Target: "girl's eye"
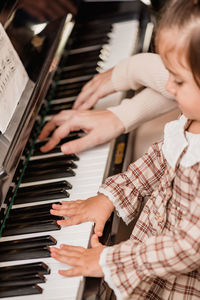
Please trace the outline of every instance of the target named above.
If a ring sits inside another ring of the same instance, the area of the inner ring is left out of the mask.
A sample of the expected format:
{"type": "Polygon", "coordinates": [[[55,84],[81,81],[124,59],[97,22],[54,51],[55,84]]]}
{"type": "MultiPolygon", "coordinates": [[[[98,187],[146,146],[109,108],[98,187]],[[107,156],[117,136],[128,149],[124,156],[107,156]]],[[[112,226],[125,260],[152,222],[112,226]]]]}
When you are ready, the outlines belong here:
{"type": "Polygon", "coordinates": [[[174,79],[175,84],[181,86],[183,83],[183,81],[175,80],[174,79]]]}

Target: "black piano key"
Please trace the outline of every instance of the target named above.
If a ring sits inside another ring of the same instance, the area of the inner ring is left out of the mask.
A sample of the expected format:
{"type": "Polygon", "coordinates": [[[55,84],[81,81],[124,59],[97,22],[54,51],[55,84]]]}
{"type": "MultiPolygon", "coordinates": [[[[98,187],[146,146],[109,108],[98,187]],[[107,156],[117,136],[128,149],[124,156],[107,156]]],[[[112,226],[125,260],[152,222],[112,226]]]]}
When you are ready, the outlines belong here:
{"type": "MultiPolygon", "coordinates": [[[[57,242],[53,237],[49,235],[44,235],[46,236],[41,236],[37,237],[29,238],[14,240],[2,242],[0,244],[0,252],[2,251],[4,252],[8,250],[25,249],[34,247],[53,246],[57,244],[57,242]]],[[[0,274],[2,269],[0,267],[0,274]]],[[[31,263],[30,265],[32,265],[31,263]]],[[[44,269],[44,266],[43,267],[44,269]]]]}
{"type": "Polygon", "coordinates": [[[16,227],[6,228],[6,227],[4,228],[2,236],[9,236],[22,234],[35,233],[43,232],[48,231],[60,230],[62,228],[57,224],[56,220],[51,220],[47,221],[45,220],[44,222],[40,221],[40,223],[36,222],[34,222],[26,224],[20,224],[16,227]]]}
{"type": "Polygon", "coordinates": [[[31,247],[33,248],[21,249],[15,249],[8,251],[4,251],[6,252],[1,251],[0,261],[2,262],[7,261],[22,260],[43,258],[50,257],[50,253],[48,247],[31,247]]]}
{"type": "Polygon", "coordinates": [[[56,114],[63,110],[67,110],[72,109],[72,106],[74,105],[69,104],[71,105],[66,104],[62,104],[60,105],[56,105],[50,108],[47,113],[47,116],[51,116],[56,114]]]}
{"type": "Polygon", "coordinates": [[[50,269],[45,263],[41,262],[37,262],[35,263],[23,264],[19,265],[15,265],[4,267],[0,267],[0,280],[8,276],[24,276],[32,274],[39,273],[45,275],[51,274],[50,273],[50,269]]]}
{"type": "Polygon", "coordinates": [[[17,296],[21,296],[37,294],[41,294],[42,292],[42,288],[37,285],[26,285],[28,286],[23,286],[17,287],[19,286],[7,287],[1,287],[0,290],[0,298],[13,297],[17,296]]]}
{"type": "Polygon", "coordinates": [[[26,172],[30,173],[40,170],[44,169],[47,170],[54,168],[55,168],[59,169],[64,167],[69,168],[76,169],[77,167],[77,166],[74,162],[70,160],[66,161],[52,161],[46,162],[42,160],[39,161],[41,162],[34,162],[30,164],[29,163],[26,169],[26,172]]]}
{"type": "MultiPolygon", "coordinates": [[[[59,144],[60,145],[67,142],[77,139],[80,137],[81,137],[82,134],[80,133],[76,133],[74,134],[70,134],[64,138],[62,139],[61,140],[59,144]]],[[[38,141],[35,145],[35,150],[40,149],[42,146],[46,144],[47,140],[43,140],[45,141],[38,141]]]]}
{"type": "Polygon", "coordinates": [[[42,160],[46,160],[45,159],[49,161],[59,161],[68,160],[79,161],[79,156],[78,158],[77,154],[63,154],[62,152],[62,155],[49,157],[47,158],[42,158],[42,160]]]}
{"type": "Polygon", "coordinates": [[[43,213],[43,215],[26,215],[22,216],[19,218],[14,218],[12,217],[7,219],[6,229],[10,228],[9,229],[13,227],[18,226],[22,224],[27,224],[28,227],[28,224],[38,222],[38,224],[39,224],[44,221],[55,220],[62,220],[63,218],[64,217],[59,217],[51,215],[50,212],[45,212],[47,213],[43,213]]]}
{"type": "MultiPolygon", "coordinates": [[[[61,92],[65,92],[66,96],[66,98],[73,97],[76,99],[76,97],[79,93],[82,87],[82,82],[78,81],[76,81],[76,86],[74,87],[70,87],[68,83],[62,83],[62,80],[60,85],[59,83],[60,81],[60,77],[59,75],[58,83],[55,90],[55,95],[56,95],[61,92]]],[[[73,105],[74,100],[72,98],[71,105],[73,105]]],[[[70,102],[69,100],[68,102],[70,102]]]]}
{"type": "Polygon", "coordinates": [[[50,105],[50,107],[47,112],[47,115],[53,115],[63,110],[67,110],[72,109],[74,102],[75,101],[71,101],[69,102],[57,104],[54,104],[50,105]]]}
{"type": "Polygon", "coordinates": [[[66,62],[65,65],[71,65],[81,63],[83,60],[84,62],[86,57],[87,57],[87,61],[91,61],[95,60],[97,61],[99,60],[99,56],[101,48],[100,50],[100,48],[97,50],[95,50],[87,52],[79,53],[75,54],[71,54],[66,58],[66,62]]]}
{"type": "MultiPolygon", "coordinates": [[[[72,188],[72,186],[69,182],[65,180],[63,180],[59,181],[50,183],[42,184],[37,184],[32,186],[20,187],[17,192],[17,196],[21,197],[21,196],[33,194],[39,192],[48,192],[56,190],[57,192],[57,189],[63,189],[67,190],[72,188]]],[[[55,160],[51,160],[45,159],[42,161],[53,161],[55,160]]],[[[38,163],[41,160],[37,160],[38,163]]]]}
{"type": "Polygon", "coordinates": [[[97,67],[97,63],[95,59],[94,61],[89,62],[85,61],[79,64],[72,65],[70,66],[61,67],[59,71],[59,74],[63,72],[66,72],[78,70],[83,70],[87,68],[95,68],[97,67]]]}
{"type": "MultiPolygon", "coordinates": [[[[0,249],[0,254],[14,250],[26,251],[26,249],[36,248],[41,247],[41,248],[49,246],[55,246],[57,242],[53,237],[49,236],[40,236],[42,237],[31,238],[19,240],[9,241],[0,243],[1,248],[0,249]]],[[[46,268],[37,266],[37,269],[38,271],[36,272],[42,272],[43,274],[49,273],[47,265],[46,268]]],[[[29,273],[30,275],[32,271],[36,269],[36,265],[35,267],[34,265],[35,269],[29,270],[28,274],[29,273]]],[[[3,274],[5,273],[1,274],[2,270],[0,267],[0,279],[3,274]]],[[[27,266],[26,269],[23,268],[23,274],[28,268],[27,266]]],[[[19,271],[21,270],[16,269],[19,271]]],[[[18,266],[15,267],[18,268],[18,266]]],[[[31,268],[33,267],[32,265],[31,268]]]]}
{"type": "MultiPolygon", "coordinates": [[[[50,202],[50,204],[48,203],[49,204],[36,205],[25,207],[19,208],[15,208],[10,210],[9,217],[14,216],[19,216],[24,214],[24,215],[28,214],[29,215],[39,213],[37,214],[41,213],[41,215],[44,211],[45,213],[47,212],[51,209],[52,205],[50,202]]],[[[60,204],[59,202],[55,202],[56,204],[60,204]]]]}
{"type": "Polygon", "coordinates": [[[55,89],[55,93],[56,95],[56,91],[59,90],[67,90],[76,89],[80,89],[86,84],[87,80],[80,80],[82,81],[74,82],[75,83],[61,84],[60,82],[60,85],[58,81],[57,83],[56,90],[55,89]]]}
{"type": "MultiPolygon", "coordinates": [[[[57,145],[50,151],[47,153],[59,153],[64,154],[61,151],[60,146],[64,143],[71,141],[75,139],[77,139],[83,135],[83,131],[82,133],[78,133],[76,134],[70,133],[68,136],[61,140],[59,144],[57,145]]],[[[41,152],[40,148],[44,145],[45,145],[48,140],[48,139],[43,141],[39,141],[35,144],[35,148],[33,153],[32,156],[43,155],[45,155],[45,153],[41,152]]],[[[73,154],[71,155],[73,160],[77,159],[74,157],[77,155],[73,154]]],[[[66,157],[70,158],[70,155],[66,155],[66,157]]],[[[63,159],[63,157],[65,155],[61,155],[63,159]]],[[[58,158],[58,160],[60,159],[62,158],[58,158]]]]}
{"type": "Polygon", "coordinates": [[[101,32],[97,33],[94,33],[96,34],[90,33],[88,37],[88,35],[85,35],[79,36],[78,40],[75,40],[72,46],[72,47],[78,45],[78,44],[83,42],[88,43],[86,42],[95,41],[101,40],[105,39],[103,38],[108,39],[108,35],[106,32],[106,35],[104,31],[103,33],[101,32]]]}
{"type": "MultiPolygon", "coordinates": [[[[14,204],[19,204],[35,202],[48,200],[65,198],[69,197],[69,193],[66,191],[72,188],[72,185],[68,182],[65,179],[61,181],[45,184],[40,184],[32,186],[22,187],[18,189],[17,194],[14,200],[14,204]]],[[[44,159],[44,161],[49,161],[48,159],[44,159]]],[[[42,160],[37,160],[38,162],[42,160]]]]}
{"type": "Polygon", "coordinates": [[[66,189],[55,188],[54,190],[44,191],[46,190],[42,191],[38,190],[38,191],[26,193],[25,195],[18,196],[18,195],[15,197],[14,202],[15,205],[18,204],[30,203],[43,201],[54,200],[54,199],[56,200],[64,198],[68,198],[70,195],[66,190],[66,189]]]}
{"type": "MultiPolygon", "coordinates": [[[[61,153],[60,145],[56,145],[58,146],[55,146],[52,150],[48,151],[48,153],[55,154],[61,153]]],[[[45,157],[46,153],[41,152],[39,148],[38,149],[36,148],[33,153],[32,156],[44,155],[45,157]]]]}
{"type": "Polygon", "coordinates": [[[72,49],[74,49],[86,47],[95,46],[99,45],[103,46],[103,45],[108,43],[109,41],[109,37],[104,35],[103,36],[99,37],[101,36],[96,37],[92,36],[91,35],[89,39],[84,39],[80,40],[73,44],[72,49]]]}
{"type": "MultiPolygon", "coordinates": [[[[81,89],[81,87],[76,89],[70,90],[68,88],[66,83],[66,87],[65,85],[62,85],[62,88],[59,89],[58,87],[56,90],[54,96],[56,98],[70,97],[74,97],[78,95],[80,93],[81,89]]],[[[70,105],[68,109],[72,109],[72,105],[70,105]]]]}
{"type": "Polygon", "coordinates": [[[53,179],[58,178],[62,178],[75,176],[75,172],[70,168],[64,166],[62,167],[49,169],[47,170],[38,170],[38,172],[28,173],[26,171],[22,180],[23,184],[25,182],[37,182],[37,181],[53,179]]]}
{"type": "Polygon", "coordinates": [[[78,29],[78,35],[81,36],[85,36],[89,38],[90,38],[90,35],[97,35],[101,33],[104,33],[105,35],[112,30],[112,26],[113,20],[112,23],[109,19],[105,19],[102,25],[100,25],[100,20],[98,20],[98,23],[91,22],[83,25],[83,27],[78,29]]]}
{"type": "Polygon", "coordinates": [[[28,285],[32,285],[40,283],[45,283],[46,281],[45,277],[41,274],[37,273],[35,274],[23,275],[19,276],[15,276],[9,275],[11,276],[5,276],[5,277],[1,279],[0,284],[0,288],[3,287],[21,286],[28,285]]]}
{"type": "Polygon", "coordinates": [[[26,222],[30,220],[28,219],[35,219],[37,218],[38,220],[44,218],[45,220],[49,217],[51,216],[49,210],[47,211],[30,211],[28,214],[28,211],[25,215],[24,213],[10,216],[9,217],[7,220],[7,226],[11,226],[11,224],[9,223],[14,222],[12,223],[17,222],[26,222]]]}
{"type": "Polygon", "coordinates": [[[59,78],[61,79],[59,80],[68,79],[66,78],[70,78],[86,75],[93,75],[97,73],[96,69],[97,65],[94,67],[90,67],[83,69],[82,68],[80,69],[69,71],[62,71],[59,78]]]}
{"type": "MultiPolygon", "coordinates": [[[[73,159],[69,159],[68,156],[58,155],[60,156],[55,156],[43,158],[33,160],[29,161],[28,166],[29,167],[33,167],[37,165],[50,165],[59,164],[57,165],[68,163],[68,164],[74,166],[75,169],[77,167],[75,163],[71,163],[74,161],[78,161],[78,156],[77,158],[72,156],[70,157],[73,159]]],[[[47,186],[49,187],[49,183],[44,189],[46,190],[47,186]]],[[[48,141],[46,140],[45,140],[44,144],[48,141]]],[[[67,186],[65,185],[66,186],[61,186],[64,188],[67,186]]],[[[58,186],[57,184],[56,187],[58,186]]]]}
{"type": "MultiPolygon", "coordinates": [[[[41,236],[30,238],[22,239],[9,241],[3,242],[0,243],[0,251],[3,251],[15,249],[24,249],[33,247],[37,247],[42,246],[40,247],[47,246],[55,246],[57,242],[51,235],[43,235],[45,236],[41,236]]],[[[0,270],[1,272],[1,267],[0,270]]]]}

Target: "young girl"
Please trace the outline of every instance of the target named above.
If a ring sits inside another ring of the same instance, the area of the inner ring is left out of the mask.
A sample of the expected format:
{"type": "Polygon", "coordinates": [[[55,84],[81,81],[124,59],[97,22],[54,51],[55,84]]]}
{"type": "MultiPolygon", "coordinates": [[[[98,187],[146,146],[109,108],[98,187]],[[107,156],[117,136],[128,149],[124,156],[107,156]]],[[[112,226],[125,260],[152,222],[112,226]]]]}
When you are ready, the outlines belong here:
{"type": "Polygon", "coordinates": [[[72,266],[72,268],[59,273],[65,276],[76,276],[80,275],[104,277],[105,280],[114,291],[118,299],[175,299],[179,300],[200,299],[200,50],[200,2],[193,0],[175,0],[170,3],[160,23],[156,37],[157,49],[169,73],[169,77],[166,89],[175,95],[177,103],[183,113],[179,120],[168,123],[165,128],[164,140],[153,145],[143,157],[129,166],[127,172],[108,178],[99,190],[99,195],[83,201],[65,202],[60,205],[53,205],[52,214],[70,217],[58,223],[62,225],[70,225],[90,220],[95,222],[95,233],[91,238],[92,249],[86,249],[79,247],[62,245],[60,249],[51,248],[51,256],[58,260],[72,266]],[[132,221],[139,209],[142,199],[145,195],[150,197],[145,205],[135,226],[129,240],[111,247],[105,247],[99,243],[98,238],[102,233],[104,225],[114,208],[127,224],[132,221]]]}

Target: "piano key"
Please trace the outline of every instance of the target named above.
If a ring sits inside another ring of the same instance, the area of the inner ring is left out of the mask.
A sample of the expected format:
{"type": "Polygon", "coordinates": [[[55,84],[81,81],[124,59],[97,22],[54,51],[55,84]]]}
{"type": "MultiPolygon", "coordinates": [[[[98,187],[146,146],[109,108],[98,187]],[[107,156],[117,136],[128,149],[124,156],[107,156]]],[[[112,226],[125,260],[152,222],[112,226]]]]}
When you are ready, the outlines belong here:
{"type": "Polygon", "coordinates": [[[1,251],[0,262],[7,261],[20,260],[24,260],[38,258],[42,258],[49,257],[50,255],[48,247],[42,247],[38,246],[38,247],[27,248],[24,252],[24,249],[15,249],[7,251],[1,251]]]}
{"type": "Polygon", "coordinates": [[[46,202],[46,200],[54,199],[54,201],[60,199],[64,199],[69,197],[71,195],[64,189],[60,189],[60,188],[56,191],[57,190],[48,191],[50,192],[42,191],[38,191],[38,193],[27,195],[29,196],[20,197],[16,197],[14,200],[14,204],[17,204],[30,203],[44,201],[46,202]]]}
{"type": "MultiPolygon", "coordinates": [[[[84,133],[80,131],[77,133],[70,133],[69,135],[62,139],[61,140],[59,144],[60,145],[67,142],[80,138],[83,134],[84,133]]],[[[45,144],[48,139],[47,140],[41,141],[37,141],[36,145],[35,143],[35,148],[39,148],[45,144]]]]}
{"type": "MultiPolygon", "coordinates": [[[[47,152],[46,155],[47,153],[46,157],[46,160],[49,161],[58,161],[69,160],[78,161],[79,159],[79,157],[75,154],[70,154],[66,155],[60,151],[59,154],[60,155],[55,155],[51,156],[51,155],[49,156],[47,152]]],[[[45,157],[43,156],[39,157],[35,157],[33,155],[30,159],[29,163],[31,163],[32,160],[38,160],[42,158],[44,161],[45,159],[45,157]]]]}
{"type": "Polygon", "coordinates": [[[73,44],[73,45],[72,49],[83,48],[90,46],[94,46],[95,45],[97,46],[105,44],[109,42],[109,37],[104,35],[99,35],[95,37],[94,36],[89,39],[87,39],[83,40],[85,39],[80,40],[79,38],[79,42],[73,44]]]}
{"type": "Polygon", "coordinates": [[[15,200],[18,196],[21,197],[26,196],[26,195],[30,196],[30,194],[35,194],[45,192],[47,193],[51,191],[53,192],[54,190],[57,191],[57,189],[67,190],[72,188],[72,186],[69,182],[65,180],[61,180],[54,183],[42,184],[38,184],[34,186],[20,187],[17,192],[17,194],[15,200]]]}
{"type": "MultiPolygon", "coordinates": [[[[72,109],[74,102],[74,101],[72,102],[63,103],[59,104],[51,105],[47,113],[47,115],[52,115],[58,113],[63,110],[65,110],[72,109]]],[[[65,96],[67,96],[66,93],[65,96]]],[[[59,95],[58,93],[57,95],[59,95]]]]}
{"type": "MultiPolygon", "coordinates": [[[[69,167],[73,169],[77,169],[77,165],[73,160],[69,160],[64,157],[60,156],[56,157],[56,156],[54,157],[41,159],[35,160],[37,159],[29,161],[27,168],[31,173],[32,169],[33,171],[38,168],[39,169],[44,169],[44,168],[48,169],[57,166],[58,168],[63,167],[69,167]]],[[[47,187],[44,189],[47,190],[47,187]]],[[[47,142],[46,140],[45,142],[47,142]]]]}
{"type": "MultiPolygon", "coordinates": [[[[10,236],[23,234],[30,233],[35,233],[48,231],[59,230],[62,228],[57,224],[56,220],[43,220],[45,221],[35,222],[31,222],[27,224],[26,223],[17,225],[17,228],[16,226],[12,227],[13,226],[8,227],[6,226],[3,231],[2,236],[10,236]]],[[[4,259],[5,261],[5,258],[4,259]]]]}
{"type": "MultiPolygon", "coordinates": [[[[43,156],[43,157],[50,157],[51,155],[48,154],[57,154],[57,153],[60,153],[60,155],[64,153],[61,153],[60,145],[56,145],[55,148],[54,148],[47,153],[44,153],[40,151],[40,148],[39,147],[35,149],[35,151],[33,153],[31,159],[33,159],[34,156],[43,156]]],[[[53,157],[54,155],[52,155],[53,157]]]]}
{"type": "MultiPolygon", "coordinates": [[[[66,59],[66,63],[68,66],[80,63],[85,60],[86,56],[85,53],[76,53],[78,54],[73,54],[69,55],[66,59]]],[[[100,49],[96,49],[98,50],[89,51],[87,55],[87,59],[88,63],[90,61],[94,61],[94,60],[98,61],[99,59],[100,49]]]]}
{"type": "Polygon", "coordinates": [[[7,276],[1,279],[0,284],[0,288],[7,287],[8,287],[12,288],[13,286],[17,287],[18,286],[32,285],[40,283],[42,283],[46,282],[46,281],[45,277],[41,274],[35,273],[37,274],[30,274],[23,276],[25,275],[15,276],[7,276]]]}
{"type": "MultiPolygon", "coordinates": [[[[29,205],[28,207],[20,208],[16,208],[12,207],[11,211],[10,209],[9,217],[13,217],[18,216],[25,214],[33,215],[36,214],[41,214],[45,213],[51,209],[51,204],[47,203],[46,204],[38,205],[32,206],[34,205],[29,205]]],[[[54,202],[57,204],[59,204],[59,202],[54,202]]]]}
{"type": "Polygon", "coordinates": [[[63,67],[58,69],[59,74],[60,73],[63,72],[67,72],[77,70],[77,69],[80,70],[84,71],[85,68],[91,67],[95,68],[97,67],[97,63],[95,59],[94,61],[86,62],[88,61],[83,61],[83,62],[79,64],[75,64],[70,66],[67,66],[67,65],[63,67]]]}
{"type": "Polygon", "coordinates": [[[74,162],[70,160],[66,161],[44,161],[38,160],[40,161],[35,161],[27,165],[26,172],[29,173],[33,173],[38,171],[38,169],[40,170],[44,169],[46,170],[50,170],[56,168],[59,170],[61,167],[61,169],[65,167],[65,168],[69,168],[76,169],[77,167],[77,166],[74,162]]]}
{"type": "MultiPolygon", "coordinates": [[[[45,211],[40,211],[38,208],[38,212],[32,212],[32,211],[28,213],[25,209],[26,214],[25,216],[22,208],[22,212],[21,214],[17,213],[17,215],[12,214],[12,215],[8,217],[7,226],[8,227],[9,227],[11,222],[14,223],[22,223],[29,222],[29,220],[37,220],[39,221],[41,219],[48,220],[49,217],[49,220],[51,216],[48,209],[45,211]]],[[[34,207],[33,208],[37,206],[35,205],[31,206],[34,207]]],[[[32,207],[30,206],[29,206],[30,209],[32,207]]],[[[16,210],[15,208],[14,213],[16,210]]]]}
{"type": "MultiPolygon", "coordinates": [[[[57,187],[56,184],[57,183],[48,183],[52,185],[52,184],[55,186],[52,188],[50,187],[49,189],[47,186],[46,190],[40,189],[39,187],[44,185],[37,185],[38,189],[33,191],[30,190],[26,192],[17,193],[17,195],[14,200],[14,204],[19,204],[35,202],[48,200],[53,199],[58,199],[67,198],[71,195],[67,192],[67,189],[72,188],[72,187],[69,183],[70,187],[61,187],[60,188],[59,183],[57,187]]],[[[30,188],[32,187],[31,185],[30,188]]]]}
{"type": "MultiPolygon", "coordinates": [[[[77,97],[77,96],[80,92],[82,87],[75,89],[71,89],[69,90],[67,86],[67,83],[68,82],[64,81],[69,79],[61,79],[63,80],[62,82],[60,81],[63,85],[61,86],[63,87],[59,89],[59,87],[55,92],[54,97],[58,98],[67,97],[77,97]]],[[[68,109],[72,109],[72,106],[74,105],[68,105],[68,109]]],[[[70,80],[74,80],[70,78],[69,80],[70,80]]],[[[77,78],[76,76],[75,79],[77,78]]],[[[59,80],[61,80],[60,78],[59,80]]],[[[79,77],[78,78],[79,80],[79,77]]]]}
{"type": "Polygon", "coordinates": [[[31,274],[38,273],[45,275],[51,274],[50,273],[50,269],[45,263],[41,262],[37,262],[35,263],[25,264],[8,266],[6,267],[0,267],[0,280],[5,277],[8,276],[23,276],[31,274]]]}
{"type": "MultiPolygon", "coordinates": [[[[62,139],[61,140],[59,144],[59,146],[62,142],[62,144],[67,142],[72,141],[80,137],[82,135],[79,133],[75,133],[77,134],[71,134],[62,139]]],[[[45,142],[49,139],[42,141],[37,141],[35,145],[35,151],[39,151],[40,147],[41,147],[45,144],[47,143],[45,142]]]]}
{"type": "MultiPolygon", "coordinates": [[[[4,251],[15,249],[13,250],[19,249],[23,249],[35,247],[44,246],[52,246],[56,245],[57,242],[52,236],[48,235],[44,235],[46,236],[41,236],[30,238],[20,239],[1,242],[0,245],[1,246],[0,251],[4,251]]],[[[0,275],[2,271],[6,271],[0,268],[0,275]]],[[[40,267],[41,269],[41,266],[40,267]]],[[[44,269],[44,266],[43,267],[44,269]]]]}
{"type": "Polygon", "coordinates": [[[99,19],[97,23],[93,22],[88,22],[81,25],[83,26],[78,27],[78,32],[80,36],[84,36],[85,33],[86,38],[89,37],[90,37],[90,35],[102,33],[106,33],[112,30],[112,23],[114,22],[108,19],[102,22],[99,19]]]}
{"type": "Polygon", "coordinates": [[[80,76],[79,76],[71,78],[66,79],[62,79],[58,81],[58,85],[65,85],[71,83],[79,83],[79,82],[84,80],[88,81],[93,78],[93,75],[82,75],[80,76]]]}
{"type": "Polygon", "coordinates": [[[64,79],[76,77],[81,76],[82,73],[83,75],[83,73],[86,75],[92,75],[97,73],[96,69],[97,65],[94,67],[88,67],[84,69],[84,73],[82,69],[83,68],[71,71],[65,71],[63,70],[60,74],[60,78],[61,80],[64,79]]]}
{"type": "MultiPolygon", "coordinates": [[[[57,91],[66,90],[77,89],[81,89],[87,82],[87,80],[83,80],[81,81],[70,83],[68,83],[67,86],[65,85],[60,84],[56,86],[54,93],[55,95],[57,91]]],[[[70,97],[72,98],[71,101],[72,101],[77,98],[74,97],[70,97]]],[[[69,95],[68,98],[70,98],[69,95]]],[[[52,101],[51,103],[53,103],[52,101]]]]}
{"type": "Polygon", "coordinates": [[[38,226],[42,223],[46,221],[58,220],[62,220],[64,218],[60,217],[57,217],[50,214],[50,212],[45,212],[42,214],[36,215],[30,214],[32,215],[22,215],[17,217],[19,218],[12,217],[7,219],[7,223],[5,227],[7,229],[9,229],[23,225],[26,226],[30,226],[35,223],[38,223],[38,226]]]}
{"type": "Polygon", "coordinates": [[[8,297],[21,296],[19,297],[26,295],[41,294],[42,292],[42,288],[37,285],[29,285],[25,286],[19,286],[21,287],[15,286],[17,287],[13,286],[12,288],[10,287],[0,287],[0,298],[8,297]]]}
{"type": "Polygon", "coordinates": [[[47,170],[38,170],[38,172],[27,173],[26,171],[24,178],[23,176],[22,182],[26,182],[37,181],[45,180],[53,178],[62,178],[75,176],[75,172],[69,167],[61,166],[58,168],[55,167],[47,170]]]}

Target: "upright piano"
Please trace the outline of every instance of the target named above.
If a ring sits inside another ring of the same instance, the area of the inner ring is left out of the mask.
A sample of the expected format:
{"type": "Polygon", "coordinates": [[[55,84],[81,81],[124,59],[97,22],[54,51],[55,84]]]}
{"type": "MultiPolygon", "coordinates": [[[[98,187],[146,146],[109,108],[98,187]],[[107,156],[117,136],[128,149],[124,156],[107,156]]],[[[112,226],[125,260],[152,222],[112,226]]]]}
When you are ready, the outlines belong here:
{"type": "MultiPolygon", "coordinates": [[[[6,131],[0,135],[0,298],[18,300],[64,300],[87,299],[85,286],[85,279],[81,277],[67,279],[58,274],[58,269],[68,268],[49,257],[49,247],[63,243],[88,247],[93,226],[90,222],[70,227],[60,228],[56,222],[56,218],[49,213],[52,203],[68,200],[85,199],[95,194],[104,177],[119,171],[124,161],[124,144],[127,137],[120,137],[117,141],[96,147],[78,154],[64,155],[60,150],[60,144],[48,153],[41,153],[40,148],[43,143],[37,139],[43,125],[52,116],[61,110],[72,108],[73,103],[84,84],[96,74],[110,68],[124,58],[134,53],[148,50],[152,28],[152,22],[149,10],[141,1],[116,1],[84,2],[68,0],[54,1],[61,4],[62,10],[49,11],[51,0],[22,1],[6,0],[1,2],[0,21],[3,25],[27,72],[29,79],[17,105],[6,131]]],[[[123,93],[117,93],[100,101],[99,105],[95,109],[104,108],[118,103],[123,98],[123,93]]],[[[84,133],[80,131],[70,133],[62,142],[78,138],[84,133]]],[[[102,299],[97,293],[94,297],[89,299],[102,299]]]]}

